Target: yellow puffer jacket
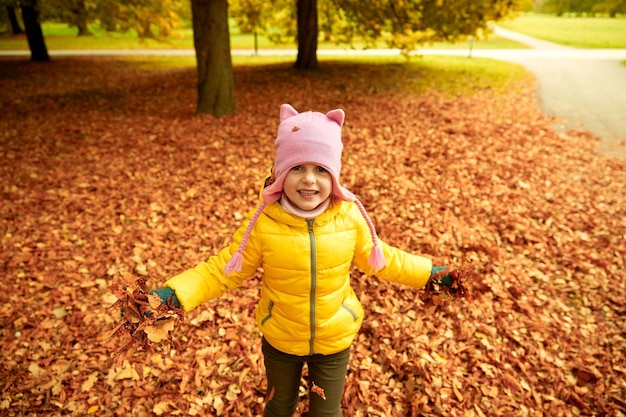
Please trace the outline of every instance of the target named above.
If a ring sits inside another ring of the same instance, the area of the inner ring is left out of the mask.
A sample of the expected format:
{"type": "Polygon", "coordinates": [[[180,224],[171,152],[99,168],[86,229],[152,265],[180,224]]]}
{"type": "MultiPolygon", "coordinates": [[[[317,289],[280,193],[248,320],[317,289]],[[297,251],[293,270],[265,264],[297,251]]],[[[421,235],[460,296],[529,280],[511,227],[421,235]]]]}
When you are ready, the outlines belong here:
{"type": "MultiPolygon", "coordinates": [[[[352,264],[367,274],[375,274],[367,263],[373,244],[368,226],[355,203],[335,201],[325,212],[314,220],[308,221],[288,213],[277,203],[267,206],[255,225],[244,252],[242,270],[225,277],[222,269],[237,249],[254,210],[249,213],[246,220],[234,235],[232,244],[207,261],[168,280],[164,285],[173,289],[184,309],[189,312],[203,302],[219,297],[226,289],[239,287],[243,280],[253,276],[259,267],[263,269],[260,298],[256,311],[256,320],[266,340],[278,350],[292,355],[331,354],[339,352],[349,347],[360,328],[364,313],[362,306],[350,285],[350,269],[352,264]]],[[[408,253],[380,242],[388,265],[375,275],[380,278],[420,288],[424,287],[429,279],[432,263],[430,259],[408,253]]]]}

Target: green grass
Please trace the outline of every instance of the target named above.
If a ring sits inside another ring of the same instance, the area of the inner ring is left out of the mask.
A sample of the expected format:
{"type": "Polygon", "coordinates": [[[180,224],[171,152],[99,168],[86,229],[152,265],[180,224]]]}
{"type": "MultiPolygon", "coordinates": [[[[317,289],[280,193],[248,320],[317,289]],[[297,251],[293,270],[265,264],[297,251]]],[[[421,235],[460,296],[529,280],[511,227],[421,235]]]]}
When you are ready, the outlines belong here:
{"type": "MultiPolygon", "coordinates": [[[[362,85],[352,87],[373,93],[387,93],[420,94],[434,90],[445,96],[469,96],[484,91],[489,91],[507,94],[532,82],[533,77],[523,66],[493,59],[468,59],[464,57],[430,55],[411,58],[408,62],[403,56],[355,56],[320,58],[320,67],[316,74],[325,79],[341,79],[341,75],[348,67],[350,72],[359,67],[364,71],[361,81],[362,85]],[[386,74],[384,78],[378,79],[373,83],[369,72],[386,74]],[[380,66],[384,67],[384,71],[371,70],[380,66]]],[[[121,60],[138,69],[153,72],[182,70],[195,68],[195,56],[139,56],[114,58],[121,60]]],[[[233,63],[235,67],[253,66],[260,71],[273,71],[291,68],[293,63],[293,57],[265,56],[233,56],[233,63]]]]}
{"type": "Polygon", "coordinates": [[[559,17],[552,15],[528,13],[513,20],[499,23],[501,27],[552,42],[570,46],[589,48],[626,48],[626,16],[613,18],[605,17],[559,17]]]}
{"type": "MultiPolygon", "coordinates": [[[[196,68],[196,59],[195,55],[187,55],[185,56],[127,56],[116,58],[125,60],[140,69],[152,71],[163,71],[190,68],[196,68]]],[[[232,61],[234,66],[257,66],[281,64],[283,63],[292,65],[295,58],[288,56],[253,56],[255,55],[244,56],[234,55],[232,61]]]]}
{"type": "MultiPolygon", "coordinates": [[[[572,46],[592,48],[626,48],[626,17],[610,18],[562,17],[528,13],[511,20],[503,21],[498,24],[505,28],[553,42],[572,46]]],[[[122,33],[108,33],[96,27],[90,27],[94,36],[78,37],[76,28],[71,28],[64,24],[47,23],[42,26],[48,50],[71,49],[164,49],[170,48],[181,49],[193,49],[193,34],[190,28],[180,29],[171,37],[164,41],[158,41],[153,39],[139,40],[134,32],[122,33]]],[[[472,47],[476,49],[502,49],[525,48],[525,46],[493,34],[484,34],[473,41],[472,47]]],[[[0,36],[0,50],[28,50],[27,39],[23,36],[0,36]]],[[[253,49],[255,44],[254,36],[233,30],[230,41],[232,49],[253,49]]],[[[462,41],[454,43],[438,43],[423,45],[421,49],[469,49],[472,40],[468,38],[462,41]]],[[[297,48],[295,43],[276,45],[264,36],[258,36],[257,41],[258,49],[276,49],[297,48]]],[[[349,46],[325,42],[320,42],[317,49],[331,49],[346,48],[349,46]]],[[[356,44],[355,48],[360,49],[363,45],[356,44]]]]}
{"type": "Polygon", "coordinates": [[[408,63],[400,57],[386,58],[377,60],[361,58],[363,62],[370,64],[374,62],[387,65],[386,72],[390,80],[379,80],[373,88],[380,88],[385,83],[400,83],[394,88],[407,94],[416,93],[421,93],[435,90],[447,96],[469,96],[482,91],[489,90],[504,94],[511,93],[512,89],[524,85],[521,80],[532,81],[532,76],[523,66],[492,59],[469,59],[457,56],[446,57],[433,55],[412,58],[408,63]]]}
{"type": "MultiPolygon", "coordinates": [[[[70,49],[165,49],[169,48],[182,49],[193,49],[193,34],[191,29],[181,29],[176,31],[175,35],[163,41],[158,41],[153,39],[139,40],[134,32],[122,33],[108,33],[96,27],[90,27],[93,36],[77,36],[77,28],[69,28],[66,24],[50,23],[44,23],[42,27],[47,48],[51,50],[70,49]]],[[[525,48],[520,44],[492,34],[487,34],[474,40],[473,47],[477,49],[494,49],[525,48]]],[[[28,45],[25,35],[19,36],[0,36],[0,50],[28,50],[28,45]]],[[[241,34],[234,30],[231,34],[231,49],[254,49],[255,45],[254,35],[248,34],[241,34]]],[[[423,45],[422,48],[429,49],[468,49],[472,40],[468,39],[454,43],[438,43],[423,45]]],[[[297,46],[295,42],[287,44],[276,45],[264,36],[258,36],[257,41],[258,49],[295,49],[297,46]]],[[[340,49],[349,48],[349,46],[326,42],[319,42],[318,49],[340,49]]],[[[361,49],[363,44],[356,44],[354,48],[361,49]]],[[[384,48],[383,43],[378,46],[384,48]]]]}
{"type": "MultiPolygon", "coordinates": [[[[338,58],[320,59],[320,67],[318,71],[308,73],[309,76],[327,80],[331,79],[342,80],[345,73],[360,74],[351,78],[347,85],[342,81],[335,83],[334,88],[340,89],[349,87],[351,91],[363,91],[369,94],[401,94],[409,96],[436,92],[445,97],[469,97],[486,92],[504,95],[510,94],[526,88],[533,83],[533,75],[520,65],[489,59],[469,59],[462,57],[425,56],[413,58],[409,61],[399,56],[351,56],[338,58]]],[[[128,63],[128,67],[133,67],[147,72],[162,71],[191,70],[195,67],[194,57],[156,57],[128,57],[114,58],[128,63]]],[[[281,57],[252,56],[248,57],[234,56],[233,61],[235,68],[254,66],[255,73],[262,74],[270,72],[287,76],[292,70],[293,59],[281,57]]]]}
{"type": "MultiPolygon", "coordinates": [[[[192,30],[178,30],[175,36],[169,38],[165,41],[159,41],[152,39],[140,40],[134,32],[122,33],[108,33],[96,27],[90,27],[93,36],[77,36],[77,28],[69,28],[66,24],[48,23],[42,25],[46,45],[50,50],[67,49],[141,49],[146,48],[150,49],[167,48],[193,48],[192,30]]],[[[28,44],[25,35],[18,36],[6,36],[0,37],[0,49],[7,50],[17,50],[28,49],[28,44]]]]}

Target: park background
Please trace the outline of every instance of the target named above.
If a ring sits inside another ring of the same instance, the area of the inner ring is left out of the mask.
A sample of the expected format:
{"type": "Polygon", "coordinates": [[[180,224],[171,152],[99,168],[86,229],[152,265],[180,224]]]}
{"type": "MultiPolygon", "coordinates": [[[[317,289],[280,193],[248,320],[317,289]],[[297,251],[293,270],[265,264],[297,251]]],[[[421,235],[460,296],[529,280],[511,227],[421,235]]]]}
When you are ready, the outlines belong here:
{"type": "MultiPolygon", "coordinates": [[[[298,110],[344,108],[346,113],[343,183],[363,200],[383,240],[407,250],[430,256],[438,263],[460,263],[469,258],[476,272],[473,300],[435,306],[422,301],[421,292],[381,281],[354,270],[354,285],[368,313],[353,350],[344,403],[347,416],[465,415],[625,415],[625,378],[625,185],[624,163],[595,153],[597,138],[585,131],[554,132],[554,120],[539,111],[533,77],[520,66],[489,59],[457,57],[322,57],[317,71],[295,71],[292,57],[233,56],[238,112],[218,118],[195,114],[196,77],[194,57],[55,57],[45,64],[14,56],[0,59],[2,180],[0,330],[2,339],[0,415],[260,415],[265,392],[258,330],[253,320],[260,275],[189,315],[173,335],[174,349],[131,353],[116,363],[111,356],[124,340],[104,337],[120,318],[111,289],[125,271],[147,278],[151,287],[157,287],[168,277],[207,258],[224,245],[256,200],[261,182],[272,163],[272,146],[280,103],[291,102],[298,110]]],[[[623,18],[526,15],[502,24],[519,31],[536,19],[570,20],[592,26],[601,19],[623,24],[623,18]]],[[[102,45],[163,48],[163,43],[127,35],[105,34],[87,39],[102,45]]],[[[49,48],[58,40],[64,49],[84,39],[62,33],[66,26],[57,23],[43,26],[49,48]]],[[[0,37],[0,49],[28,48],[22,35],[0,37]]],[[[475,41],[475,48],[494,42],[511,42],[490,37],[475,41]]],[[[559,41],[576,45],[579,29],[559,41]]],[[[612,43],[624,33],[620,29],[607,31],[612,43]]],[[[304,400],[298,412],[306,416],[304,400]]]]}

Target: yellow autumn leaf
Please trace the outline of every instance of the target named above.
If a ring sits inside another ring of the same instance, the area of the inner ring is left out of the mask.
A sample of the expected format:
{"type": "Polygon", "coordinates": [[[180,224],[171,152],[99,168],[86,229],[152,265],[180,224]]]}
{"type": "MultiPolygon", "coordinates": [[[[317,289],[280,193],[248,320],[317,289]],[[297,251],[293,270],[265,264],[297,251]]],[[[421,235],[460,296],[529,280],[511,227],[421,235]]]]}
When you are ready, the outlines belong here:
{"type": "Polygon", "coordinates": [[[153,342],[158,343],[167,338],[170,331],[174,330],[174,320],[160,320],[156,321],[153,325],[145,326],[144,331],[147,335],[149,340],[153,342]]]}
{"type": "Polygon", "coordinates": [[[136,369],[132,367],[128,366],[124,368],[119,372],[115,375],[115,380],[121,380],[126,379],[137,380],[139,379],[139,375],[136,369]]]}
{"type": "Polygon", "coordinates": [[[169,405],[166,401],[162,401],[154,405],[153,409],[153,413],[159,416],[165,414],[169,412],[169,405]]]}
{"type": "Polygon", "coordinates": [[[215,396],[213,399],[213,408],[215,409],[216,413],[218,416],[223,414],[225,406],[224,402],[220,396],[215,396]]]}
{"type": "Polygon", "coordinates": [[[155,293],[153,293],[148,295],[148,300],[149,304],[152,309],[156,309],[161,305],[163,301],[159,295],[155,293]]]}
{"type": "Polygon", "coordinates": [[[81,392],[86,392],[91,390],[98,379],[98,372],[94,372],[89,375],[89,377],[83,383],[81,386],[81,392]]]}
{"type": "Polygon", "coordinates": [[[46,373],[46,370],[42,368],[36,363],[31,363],[28,368],[28,369],[35,378],[38,378],[42,376],[46,373]]]}
{"type": "Polygon", "coordinates": [[[133,289],[137,287],[136,280],[136,278],[131,273],[125,272],[126,273],[122,273],[122,280],[125,285],[133,289]]]}

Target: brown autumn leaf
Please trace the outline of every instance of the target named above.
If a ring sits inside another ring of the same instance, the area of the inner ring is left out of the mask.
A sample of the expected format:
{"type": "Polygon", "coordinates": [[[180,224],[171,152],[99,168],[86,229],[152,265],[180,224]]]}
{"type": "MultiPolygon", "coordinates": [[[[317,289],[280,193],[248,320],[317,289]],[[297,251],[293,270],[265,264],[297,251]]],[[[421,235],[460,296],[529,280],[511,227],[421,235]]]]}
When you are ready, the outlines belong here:
{"type": "Polygon", "coordinates": [[[314,381],[312,381],[311,384],[312,384],[311,388],[311,392],[314,394],[318,395],[324,400],[326,400],[325,390],[317,385],[316,385],[314,381]]]}
{"type": "MultiPolygon", "coordinates": [[[[382,241],[432,258],[439,264],[461,265],[469,256],[475,273],[466,282],[472,299],[436,297],[430,305],[419,292],[353,271],[353,284],[366,309],[362,330],[354,341],[343,403],[346,416],[524,415],[579,415],[614,416],[626,414],[625,260],[626,256],[626,171],[624,163],[595,153],[596,138],[584,132],[556,132],[553,119],[538,112],[533,80],[506,81],[508,93],[477,83],[471,67],[485,62],[466,59],[463,72],[451,72],[448,78],[474,89],[444,94],[425,86],[437,63],[427,56],[416,62],[380,64],[323,62],[318,72],[295,73],[289,64],[235,67],[238,114],[217,118],[195,115],[194,68],[162,68],[146,58],[57,58],[44,66],[24,60],[2,60],[0,67],[0,153],[1,157],[0,265],[3,275],[0,308],[2,342],[0,415],[148,415],[159,412],[183,415],[261,416],[266,387],[259,332],[254,319],[260,275],[189,314],[169,335],[177,348],[168,351],[150,340],[144,330],[137,332],[151,349],[143,350],[131,333],[154,325],[141,312],[156,310],[148,295],[135,292],[139,276],[155,285],[219,251],[258,198],[258,191],[272,164],[272,146],[280,104],[288,100],[296,109],[346,110],[342,183],[363,201],[382,241]],[[110,353],[127,346],[120,362],[110,361],[110,353]],[[103,342],[98,335],[114,330],[116,334],[103,342]],[[121,309],[129,319],[119,325],[121,309]]],[[[306,401],[300,401],[296,415],[307,415],[306,401]]]]}
{"type": "Polygon", "coordinates": [[[110,308],[120,308],[120,320],[111,331],[103,333],[99,338],[104,340],[118,336],[124,341],[113,354],[118,363],[128,351],[134,347],[148,353],[153,347],[158,346],[168,351],[173,342],[170,333],[178,327],[183,318],[183,310],[172,305],[165,305],[159,296],[154,293],[150,294],[147,288],[147,280],[142,277],[136,277],[128,273],[124,273],[119,283],[113,285],[113,292],[117,300],[110,308]]]}

